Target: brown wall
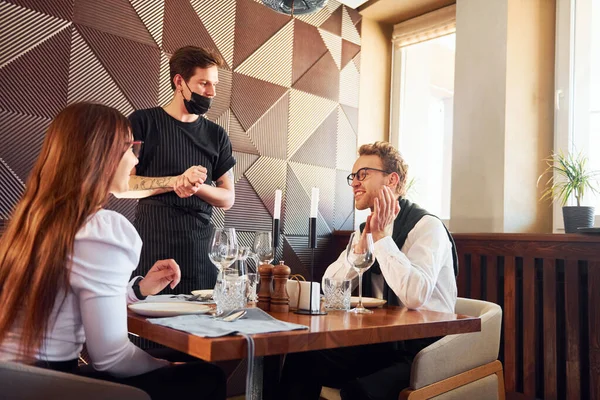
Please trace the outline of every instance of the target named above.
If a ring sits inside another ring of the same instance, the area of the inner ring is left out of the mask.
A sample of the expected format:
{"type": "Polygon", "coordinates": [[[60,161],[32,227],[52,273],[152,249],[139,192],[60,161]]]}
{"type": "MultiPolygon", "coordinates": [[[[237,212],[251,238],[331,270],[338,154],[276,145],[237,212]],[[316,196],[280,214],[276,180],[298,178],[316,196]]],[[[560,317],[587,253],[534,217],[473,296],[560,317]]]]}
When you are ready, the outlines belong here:
{"type": "MultiPolygon", "coordinates": [[[[166,1],[88,0],[58,0],[50,2],[16,0],[1,3],[0,46],[0,223],[5,222],[22,191],[28,174],[38,154],[46,127],[57,112],[71,102],[89,100],[111,105],[128,115],[135,109],[164,105],[171,97],[168,75],[168,57],[175,49],[184,45],[206,46],[219,51],[228,63],[228,68],[221,70],[217,98],[207,117],[228,129],[236,158],[236,204],[229,212],[214,212],[213,224],[237,227],[242,245],[251,245],[254,230],[270,230],[275,188],[284,189],[283,224],[285,239],[278,250],[295,272],[304,273],[309,254],[305,251],[311,186],[319,187],[321,194],[318,228],[321,239],[320,252],[334,229],[351,229],[353,225],[353,202],[344,182],[355,157],[357,143],[361,15],[333,0],[320,12],[295,19],[273,12],[255,0],[166,1]]],[[[109,205],[132,219],[135,207],[135,201],[113,200],[109,205]]]]}

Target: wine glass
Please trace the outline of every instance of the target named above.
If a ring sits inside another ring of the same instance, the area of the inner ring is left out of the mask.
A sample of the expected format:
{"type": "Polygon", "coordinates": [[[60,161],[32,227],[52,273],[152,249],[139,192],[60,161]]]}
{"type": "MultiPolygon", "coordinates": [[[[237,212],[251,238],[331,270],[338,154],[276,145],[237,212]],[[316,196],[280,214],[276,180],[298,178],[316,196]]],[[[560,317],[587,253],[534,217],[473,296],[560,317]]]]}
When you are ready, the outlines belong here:
{"type": "Polygon", "coordinates": [[[365,308],[362,303],[362,276],[364,272],[373,265],[375,259],[373,252],[374,248],[372,234],[367,232],[364,237],[360,236],[356,243],[354,243],[356,233],[352,233],[349,243],[347,247],[346,258],[349,263],[357,272],[359,279],[359,301],[358,306],[349,311],[360,314],[366,314],[374,312],[365,308]]]}
{"type": "Polygon", "coordinates": [[[253,249],[261,264],[269,264],[273,261],[274,257],[274,251],[272,239],[272,233],[269,231],[263,231],[259,232],[256,232],[255,236],[253,249]]]}
{"type": "Polygon", "coordinates": [[[219,271],[219,275],[235,261],[238,255],[238,246],[236,233],[234,228],[218,228],[214,230],[209,251],[209,258],[217,268],[219,271]]]}

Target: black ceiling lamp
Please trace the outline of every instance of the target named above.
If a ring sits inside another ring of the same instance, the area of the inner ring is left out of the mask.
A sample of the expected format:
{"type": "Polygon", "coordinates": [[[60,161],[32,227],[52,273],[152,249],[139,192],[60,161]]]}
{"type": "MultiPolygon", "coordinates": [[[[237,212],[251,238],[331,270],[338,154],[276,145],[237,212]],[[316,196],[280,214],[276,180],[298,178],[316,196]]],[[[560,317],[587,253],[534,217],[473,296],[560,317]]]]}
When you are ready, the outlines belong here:
{"type": "Polygon", "coordinates": [[[266,6],[280,13],[290,15],[298,15],[309,14],[317,11],[324,7],[328,0],[262,0],[266,6]]]}

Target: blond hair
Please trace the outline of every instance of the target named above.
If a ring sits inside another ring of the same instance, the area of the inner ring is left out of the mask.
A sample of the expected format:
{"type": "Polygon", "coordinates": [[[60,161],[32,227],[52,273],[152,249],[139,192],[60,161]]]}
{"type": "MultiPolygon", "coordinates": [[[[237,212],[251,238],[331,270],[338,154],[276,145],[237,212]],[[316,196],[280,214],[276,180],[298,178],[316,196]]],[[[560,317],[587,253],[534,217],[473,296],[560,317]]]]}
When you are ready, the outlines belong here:
{"type": "Polygon", "coordinates": [[[378,141],[372,144],[365,144],[360,147],[358,152],[359,156],[368,155],[377,155],[381,160],[383,164],[383,170],[391,172],[396,172],[399,177],[399,182],[395,189],[396,194],[400,196],[405,196],[408,166],[397,149],[392,146],[389,142],[384,142],[378,141]]]}

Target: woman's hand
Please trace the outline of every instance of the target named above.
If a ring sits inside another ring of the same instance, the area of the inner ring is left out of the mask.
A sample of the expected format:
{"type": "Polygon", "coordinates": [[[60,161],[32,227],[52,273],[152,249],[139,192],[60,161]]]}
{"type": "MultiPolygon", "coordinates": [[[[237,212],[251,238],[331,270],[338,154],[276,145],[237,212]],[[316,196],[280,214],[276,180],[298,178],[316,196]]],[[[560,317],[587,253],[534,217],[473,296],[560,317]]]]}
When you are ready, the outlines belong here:
{"type": "Polygon", "coordinates": [[[172,259],[158,260],[139,283],[140,291],[143,296],[153,295],[157,294],[170,284],[171,289],[175,288],[180,281],[181,277],[180,269],[177,263],[172,259]]]}

